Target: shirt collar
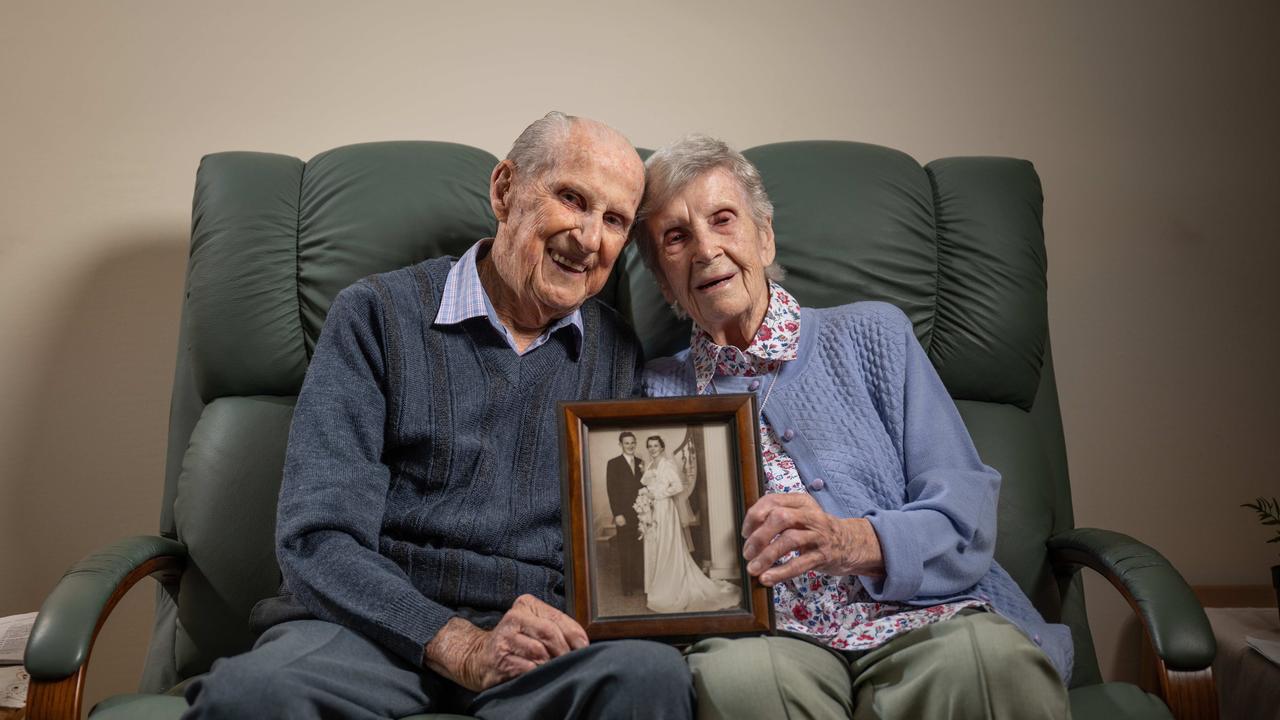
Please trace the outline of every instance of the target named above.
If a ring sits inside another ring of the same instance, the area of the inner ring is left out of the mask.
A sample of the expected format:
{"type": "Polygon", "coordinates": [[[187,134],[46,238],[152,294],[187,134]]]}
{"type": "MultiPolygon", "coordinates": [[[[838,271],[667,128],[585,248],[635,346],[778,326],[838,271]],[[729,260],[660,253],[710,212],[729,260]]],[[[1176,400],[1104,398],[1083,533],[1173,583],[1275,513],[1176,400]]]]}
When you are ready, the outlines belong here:
{"type": "MultiPolygon", "coordinates": [[[[447,276],[439,308],[433,322],[436,325],[454,325],[475,317],[485,317],[491,325],[506,341],[512,349],[516,349],[515,341],[497,315],[479,278],[477,260],[488,252],[493,238],[488,238],[479,241],[469,248],[452,266],[447,276]]],[[[571,327],[574,339],[572,346],[573,353],[577,355],[580,351],[583,333],[583,319],[579,308],[572,313],[555,321],[532,343],[521,354],[527,354],[543,344],[557,331],[565,327],[571,327]]]]}
{"type": "Polygon", "coordinates": [[[717,344],[705,330],[694,324],[690,347],[694,364],[697,393],[702,394],[715,375],[759,375],[774,371],[784,362],[794,360],[798,354],[801,308],[792,295],[776,283],[770,282],[769,289],[770,295],[769,306],[759,329],[745,351],[731,345],[723,346],[717,344]]]}

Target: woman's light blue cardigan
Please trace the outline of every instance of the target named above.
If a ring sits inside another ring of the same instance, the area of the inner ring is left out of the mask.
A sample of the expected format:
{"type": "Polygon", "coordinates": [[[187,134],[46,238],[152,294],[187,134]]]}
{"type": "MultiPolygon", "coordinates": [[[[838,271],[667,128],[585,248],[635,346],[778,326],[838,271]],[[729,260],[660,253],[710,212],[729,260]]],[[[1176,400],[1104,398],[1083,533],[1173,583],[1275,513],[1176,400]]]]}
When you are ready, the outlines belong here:
{"type": "MultiPolygon", "coordinates": [[[[1069,679],[1074,652],[1068,627],[1046,623],[1008,573],[993,560],[1000,475],[981,462],[959,413],[901,310],[884,302],[862,302],[829,309],[802,308],[799,357],[783,366],[774,385],[771,377],[762,378],[755,392],[761,396],[773,384],[762,414],[779,436],[810,493],[828,513],[842,517],[867,517],[882,545],[886,577],[860,579],[874,600],[928,606],[966,598],[981,598],[1023,630],[1049,656],[1065,681],[1069,679]]],[[[696,386],[688,349],[675,356],[649,362],[644,377],[645,393],[651,396],[690,395],[696,386]]],[[[717,392],[749,392],[750,377],[716,377],[717,392]]]]}

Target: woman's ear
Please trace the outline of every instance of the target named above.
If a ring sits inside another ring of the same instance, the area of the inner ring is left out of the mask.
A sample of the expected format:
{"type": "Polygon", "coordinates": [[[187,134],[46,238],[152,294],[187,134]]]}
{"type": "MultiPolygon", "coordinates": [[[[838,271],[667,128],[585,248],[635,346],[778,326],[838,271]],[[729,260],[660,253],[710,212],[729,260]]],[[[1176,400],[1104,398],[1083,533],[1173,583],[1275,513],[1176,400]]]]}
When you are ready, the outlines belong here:
{"type": "Polygon", "coordinates": [[[499,223],[505,222],[510,213],[512,200],[513,179],[515,168],[513,163],[508,159],[504,159],[496,165],[491,175],[489,191],[491,206],[495,216],[499,223]]]}

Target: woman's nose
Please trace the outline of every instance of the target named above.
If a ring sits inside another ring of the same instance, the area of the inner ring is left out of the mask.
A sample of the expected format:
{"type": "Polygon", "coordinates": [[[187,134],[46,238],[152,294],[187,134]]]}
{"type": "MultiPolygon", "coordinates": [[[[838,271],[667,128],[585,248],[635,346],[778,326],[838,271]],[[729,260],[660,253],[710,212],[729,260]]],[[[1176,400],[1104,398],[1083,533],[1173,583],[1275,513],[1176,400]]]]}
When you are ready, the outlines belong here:
{"type": "Polygon", "coordinates": [[[704,229],[693,232],[693,255],[696,260],[703,262],[710,262],[722,254],[722,249],[719,238],[715,234],[704,229]]]}

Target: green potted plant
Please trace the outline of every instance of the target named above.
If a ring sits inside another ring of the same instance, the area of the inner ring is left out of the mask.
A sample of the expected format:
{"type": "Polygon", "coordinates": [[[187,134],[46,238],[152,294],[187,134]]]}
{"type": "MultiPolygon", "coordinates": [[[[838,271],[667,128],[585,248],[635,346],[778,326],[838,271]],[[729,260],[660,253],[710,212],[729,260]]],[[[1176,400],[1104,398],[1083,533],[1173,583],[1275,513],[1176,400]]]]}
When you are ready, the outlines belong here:
{"type": "MultiPolygon", "coordinates": [[[[1269,500],[1263,497],[1259,497],[1252,503],[1245,503],[1240,506],[1256,511],[1261,523],[1265,526],[1276,526],[1275,536],[1267,540],[1268,543],[1280,543],[1280,502],[1274,497],[1269,500]]],[[[1271,566],[1271,571],[1273,586],[1277,596],[1277,602],[1280,606],[1280,564],[1271,566]]]]}

